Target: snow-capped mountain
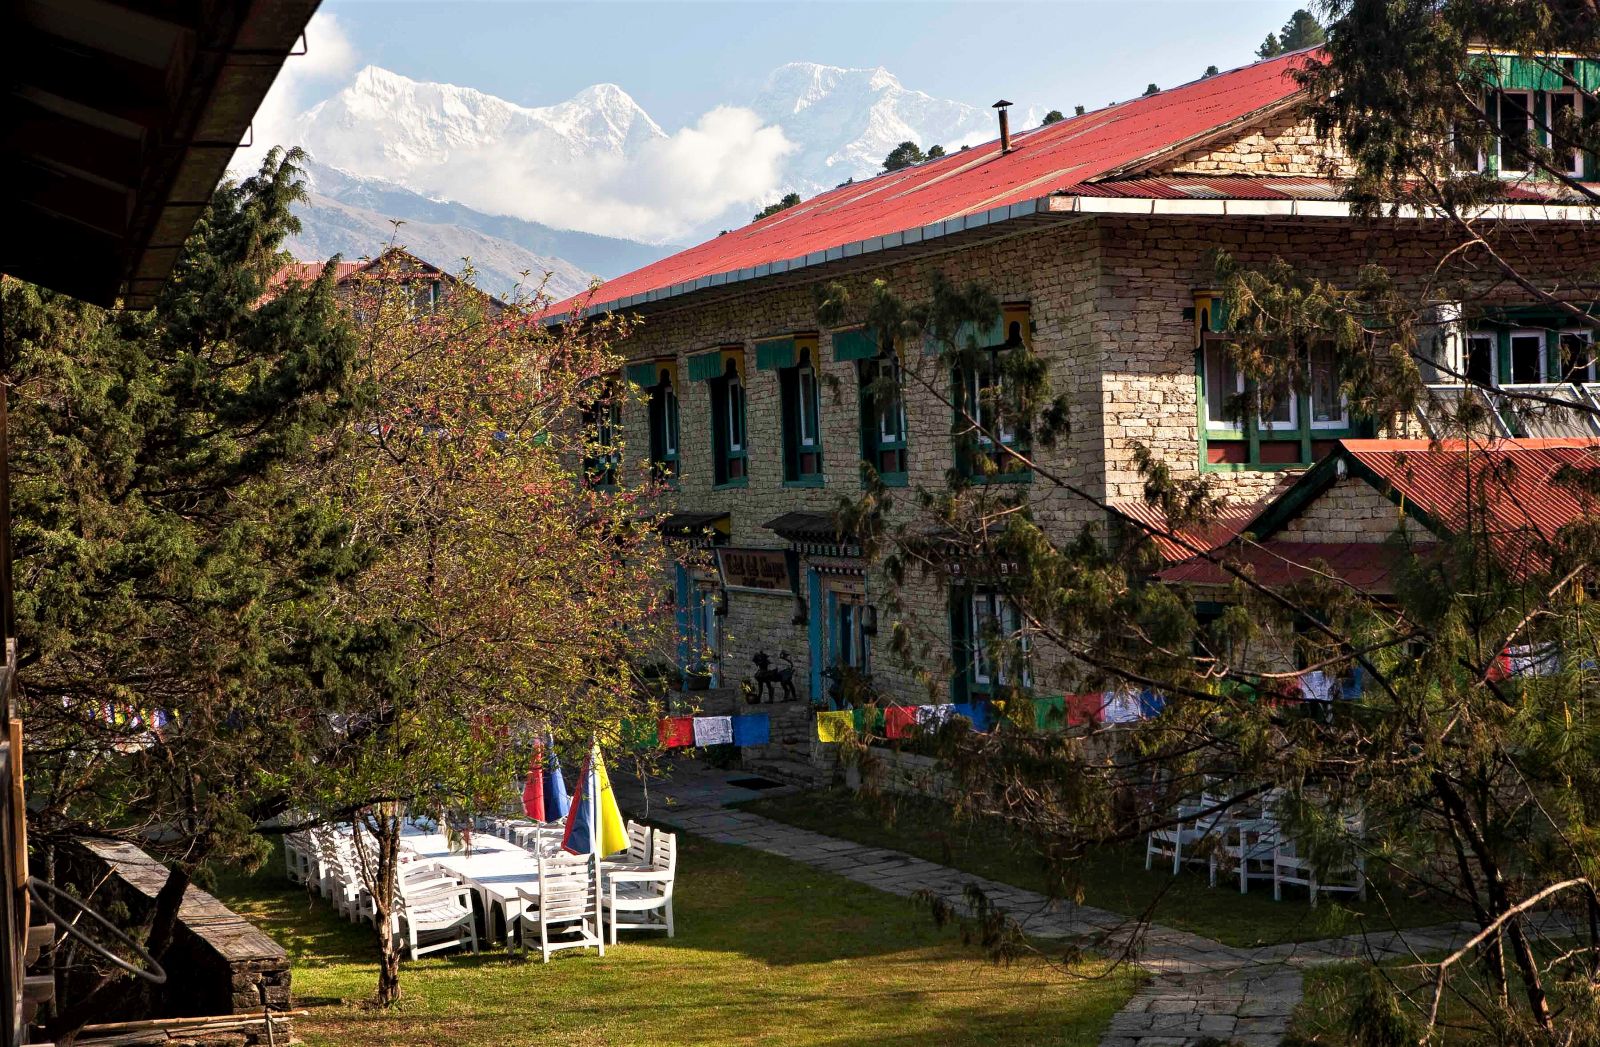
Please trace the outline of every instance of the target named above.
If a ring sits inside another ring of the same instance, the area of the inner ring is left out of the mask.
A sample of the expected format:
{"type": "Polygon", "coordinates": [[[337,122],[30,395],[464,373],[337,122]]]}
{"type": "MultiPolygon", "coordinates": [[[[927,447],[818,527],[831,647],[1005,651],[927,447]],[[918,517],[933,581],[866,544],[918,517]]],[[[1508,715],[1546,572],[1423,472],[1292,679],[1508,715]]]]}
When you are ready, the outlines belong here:
{"type": "MultiPolygon", "coordinates": [[[[621,87],[607,83],[589,87],[565,101],[544,107],[522,106],[468,87],[418,81],[367,65],[334,94],[296,118],[291,142],[309,149],[315,201],[301,211],[305,230],[295,245],[305,251],[370,254],[392,235],[385,220],[398,217],[413,224],[402,235],[418,253],[453,268],[464,248],[476,247],[475,261],[499,280],[523,267],[555,270],[563,283],[589,272],[611,277],[671,252],[673,243],[695,242],[749,221],[750,213],[791,190],[804,196],[879,172],[883,157],[902,140],[954,149],[995,136],[993,111],[907,88],[889,71],[793,62],[775,69],[754,99],[714,109],[688,127],[668,133],[621,87]],[[351,245],[368,233],[383,239],[358,252],[351,245]],[[487,241],[443,232],[456,225],[487,241]]],[[[1036,122],[1032,110],[1012,118],[1019,129],[1036,122]]]]}
{"type": "MultiPolygon", "coordinates": [[[[912,141],[925,149],[938,144],[950,151],[997,137],[997,120],[992,110],[908,89],[887,69],[851,69],[806,62],[792,62],[775,69],[750,107],[765,121],[780,126],[788,138],[799,146],[787,174],[786,189],[795,189],[804,197],[850,178],[864,178],[879,171],[884,157],[901,142],[912,141]]],[[[1037,122],[1030,110],[1015,125],[1021,128],[1037,122]]]]}
{"type": "Polygon", "coordinates": [[[646,142],[666,135],[623,89],[611,84],[594,85],[558,105],[536,108],[519,106],[468,87],[416,81],[369,64],[340,92],[309,109],[299,120],[300,141],[319,162],[356,174],[377,177],[425,192],[459,179],[441,177],[441,172],[472,164],[482,150],[514,142],[548,166],[596,156],[625,156],[646,142]]]}

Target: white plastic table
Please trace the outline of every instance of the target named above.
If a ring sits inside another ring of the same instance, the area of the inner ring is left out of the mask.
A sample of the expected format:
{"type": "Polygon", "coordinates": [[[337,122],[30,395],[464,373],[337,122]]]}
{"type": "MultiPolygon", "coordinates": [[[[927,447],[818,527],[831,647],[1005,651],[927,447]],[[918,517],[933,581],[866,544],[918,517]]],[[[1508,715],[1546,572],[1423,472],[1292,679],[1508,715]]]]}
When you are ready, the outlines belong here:
{"type": "Polygon", "coordinates": [[[484,916],[486,938],[493,934],[493,914],[499,911],[509,947],[516,947],[510,932],[511,922],[526,907],[518,891],[536,895],[539,891],[539,869],[537,857],[523,848],[488,834],[473,834],[470,851],[451,851],[445,835],[436,833],[415,833],[403,837],[403,846],[414,855],[416,861],[425,862],[459,877],[478,894],[484,916]]]}

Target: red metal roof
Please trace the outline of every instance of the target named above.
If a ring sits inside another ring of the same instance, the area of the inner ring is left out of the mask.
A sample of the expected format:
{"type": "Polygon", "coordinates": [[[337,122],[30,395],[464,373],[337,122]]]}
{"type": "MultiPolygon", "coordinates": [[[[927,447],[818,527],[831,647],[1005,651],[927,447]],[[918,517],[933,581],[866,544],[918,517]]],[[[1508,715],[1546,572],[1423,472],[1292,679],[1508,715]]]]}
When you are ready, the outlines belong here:
{"type": "Polygon", "coordinates": [[[1467,530],[1469,513],[1488,514],[1472,521],[1473,528],[1484,527],[1511,564],[1521,567],[1535,567],[1526,557],[1547,558],[1547,547],[1561,528],[1596,512],[1600,507],[1580,492],[1554,482],[1557,472],[1564,467],[1588,471],[1600,470],[1600,440],[1578,439],[1523,439],[1471,444],[1462,441],[1390,440],[1342,440],[1341,449],[1399,497],[1401,504],[1429,517],[1451,533],[1467,530]]]}
{"type": "Polygon", "coordinates": [[[1209,522],[1171,529],[1164,514],[1159,507],[1141,499],[1108,502],[1108,509],[1152,528],[1151,539],[1165,561],[1174,562],[1185,560],[1195,555],[1194,550],[1212,551],[1235,539],[1273,496],[1269,495],[1260,502],[1233,504],[1224,507],[1209,522]]]}
{"type": "MultiPolygon", "coordinates": [[[[1256,582],[1271,587],[1286,586],[1317,576],[1332,577],[1366,593],[1388,594],[1393,592],[1393,575],[1409,554],[1407,550],[1386,542],[1348,543],[1313,543],[1274,539],[1227,549],[1223,557],[1230,564],[1246,570],[1256,582]]],[[[1176,584],[1219,586],[1231,584],[1235,577],[1218,564],[1203,558],[1195,557],[1158,573],[1161,580],[1176,584]]],[[[1432,546],[1413,546],[1414,553],[1423,554],[1432,546]]]]}
{"type": "MultiPolygon", "coordinates": [[[[950,154],[944,158],[846,185],[603,284],[589,301],[610,303],[704,279],[792,260],[873,239],[1032,201],[1154,158],[1293,97],[1299,88],[1290,73],[1313,60],[1314,50],[1282,56],[1014,135],[1012,152],[1002,155],[998,140],[950,154]]],[[[553,306],[551,314],[565,313],[577,297],[553,306]]]]}

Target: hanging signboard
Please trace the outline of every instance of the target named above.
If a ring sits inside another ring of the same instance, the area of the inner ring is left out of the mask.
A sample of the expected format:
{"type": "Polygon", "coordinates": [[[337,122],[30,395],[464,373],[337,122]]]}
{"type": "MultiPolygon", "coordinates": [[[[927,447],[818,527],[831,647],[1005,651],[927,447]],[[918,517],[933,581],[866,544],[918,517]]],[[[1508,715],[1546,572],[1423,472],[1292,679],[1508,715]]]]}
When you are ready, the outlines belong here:
{"type": "Polygon", "coordinates": [[[787,595],[793,591],[787,553],[783,550],[718,547],[716,551],[718,566],[724,587],[731,590],[748,591],[787,595]]]}

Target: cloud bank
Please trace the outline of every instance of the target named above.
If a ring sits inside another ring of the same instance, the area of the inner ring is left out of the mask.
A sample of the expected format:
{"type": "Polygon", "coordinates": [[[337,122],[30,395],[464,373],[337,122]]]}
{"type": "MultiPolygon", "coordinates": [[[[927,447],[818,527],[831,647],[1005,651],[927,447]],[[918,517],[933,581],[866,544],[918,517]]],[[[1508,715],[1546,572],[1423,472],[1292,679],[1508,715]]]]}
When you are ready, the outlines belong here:
{"type": "Polygon", "coordinates": [[[287,58],[252,122],[251,130],[231,159],[228,171],[240,176],[256,173],[264,156],[273,146],[293,144],[298,116],[312,100],[349,75],[356,67],[356,50],[336,16],[318,11],[310,20],[305,31],[306,53],[287,58]]]}

